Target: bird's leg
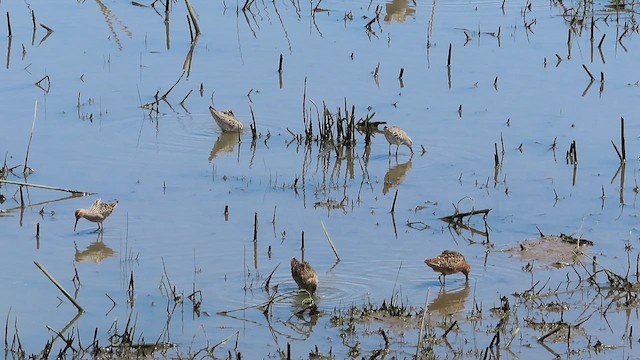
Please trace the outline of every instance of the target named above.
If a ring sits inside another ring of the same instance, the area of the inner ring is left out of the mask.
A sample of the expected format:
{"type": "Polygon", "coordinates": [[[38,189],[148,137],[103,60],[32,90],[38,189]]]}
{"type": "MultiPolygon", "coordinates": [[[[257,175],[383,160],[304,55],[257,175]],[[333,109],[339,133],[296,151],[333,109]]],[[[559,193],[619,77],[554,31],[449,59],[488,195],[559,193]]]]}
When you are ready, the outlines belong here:
{"type": "Polygon", "coordinates": [[[442,281],[443,274],[440,274],[438,277],[440,284],[444,285],[443,280],[442,281]]]}
{"type": "Polygon", "coordinates": [[[390,157],[391,153],[391,142],[389,145],[389,146],[388,150],[389,149],[388,153],[390,157]]]}
{"type": "Polygon", "coordinates": [[[396,154],[395,152],[396,157],[397,157],[399,149],[399,145],[398,143],[396,150],[396,154]]]}

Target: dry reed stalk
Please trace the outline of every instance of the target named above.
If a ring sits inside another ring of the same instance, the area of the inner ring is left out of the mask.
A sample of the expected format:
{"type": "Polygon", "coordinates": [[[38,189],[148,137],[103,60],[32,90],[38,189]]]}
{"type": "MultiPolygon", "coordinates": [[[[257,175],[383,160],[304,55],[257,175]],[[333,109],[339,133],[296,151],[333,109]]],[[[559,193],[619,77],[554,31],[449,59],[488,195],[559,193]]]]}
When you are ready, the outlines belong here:
{"type": "Polygon", "coordinates": [[[193,90],[192,88],[185,96],[182,100],[181,99],[180,105],[184,107],[184,103],[188,97],[189,97],[193,90]]]}
{"type": "Polygon", "coordinates": [[[626,147],[625,143],[626,143],[625,139],[624,126],[624,119],[625,118],[621,117],[621,142],[622,156],[621,161],[626,161],[626,147]]]}
{"type": "MultiPolygon", "coordinates": [[[[307,80],[306,76],[304,80],[303,99],[302,104],[303,118],[303,122],[306,126],[307,121],[306,116],[306,102],[307,84],[307,80]]],[[[287,128],[288,131],[293,135],[289,129],[287,128]]],[[[295,134],[294,137],[295,139],[295,134]]]]}
{"type": "Polygon", "coordinates": [[[443,333],[442,338],[446,338],[448,334],[455,326],[455,324],[456,326],[458,322],[456,319],[447,330],[443,333]]]}
{"type": "Polygon", "coordinates": [[[10,20],[10,16],[8,10],[6,14],[7,19],[8,33],[8,37],[11,38],[12,38],[12,32],[10,20]]]}
{"type": "Polygon", "coordinates": [[[421,343],[422,345],[422,337],[424,334],[424,320],[427,314],[427,307],[429,303],[429,296],[431,293],[431,288],[427,288],[427,296],[424,300],[424,308],[422,311],[422,318],[420,321],[420,332],[418,335],[418,345],[416,348],[416,358],[418,358],[418,354],[420,353],[421,343]]]}
{"type": "Polygon", "coordinates": [[[398,189],[396,189],[393,202],[392,205],[391,211],[390,211],[393,215],[395,212],[395,207],[397,199],[398,193],[398,189]]]}
{"type": "Polygon", "coordinates": [[[594,82],[595,78],[593,75],[588,69],[585,64],[582,64],[582,66],[584,69],[588,74],[592,82],[593,80],[594,82]]]}
{"type": "Polygon", "coordinates": [[[37,101],[36,99],[34,106],[34,113],[33,115],[32,126],[30,134],[27,148],[26,152],[25,161],[23,169],[23,174],[26,179],[28,172],[27,173],[28,166],[28,160],[29,156],[30,146],[32,139],[35,126],[35,122],[37,117],[37,101]]]}
{"type": "Polygon", "coordinates": [[[302,231],[301,238],[301,262],[304,263],[304,256],[305,244],[305,240],[304,231],[302,231]]]}
{"type": "Polygon", "coordinates": [[[23,186],[33,187],[45,189],[52,190],[62,191],[71,193],[75,195],[82,196],[92,195],[96,193],[69,189],[62,188],[49,186],[30,183],[24,182],[20,182],[8,180],[0,180],[0,183],[4,183],[9,184],[23,186]]]}
{"type": "Polygon", "coordinates": [[[80,312],[84,312],[84,310],[71,296],[51,274],[41,265],[36,261],[34,261],[34,263],[45,275],[67,298],[78,310],[80,312]]]}
{"type": "Polygon", "coordinates": [[[201,32],[196,19],[196,15],[194,10],[191,4],[190,0],[185,0],[185,1],[189,15],[196,31],[196,36],[200,35],[202,33],[201,32]]]}
{"type": "Polygon", "coordinates": [[[258,212],[255,212],[254,215],[254,226],[253,241],[256,242],[257,242],[258,238],[258,212]]]}
{"type": "Polygon", "coordinates": [[[597,47],[600,49],[605,39],[606,35],[606,33],[604,34],[603,35],[600,41],[599,42],[597,47]]]}
{"type": "Polygon", "coordinates": [[[321,221],[321,225],[325,234],[326,237],[336,257],[337,261],[339,261],[341,260],[338,253],[336,248],[333,243],[327,230],[322,220],[321,221]]]}

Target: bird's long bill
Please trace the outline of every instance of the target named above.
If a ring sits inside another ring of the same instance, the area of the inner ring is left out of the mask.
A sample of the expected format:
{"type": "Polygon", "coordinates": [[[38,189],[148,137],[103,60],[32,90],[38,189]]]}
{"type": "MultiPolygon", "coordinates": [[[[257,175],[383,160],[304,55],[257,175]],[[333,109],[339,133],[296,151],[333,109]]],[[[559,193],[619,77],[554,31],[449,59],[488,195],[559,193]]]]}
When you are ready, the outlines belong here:
{"type": "Polygon", "coordinates": [[[76,218],[76,220],[74,226],[74,231],[75,233],[76,229],[79,218],[76,218]]]}

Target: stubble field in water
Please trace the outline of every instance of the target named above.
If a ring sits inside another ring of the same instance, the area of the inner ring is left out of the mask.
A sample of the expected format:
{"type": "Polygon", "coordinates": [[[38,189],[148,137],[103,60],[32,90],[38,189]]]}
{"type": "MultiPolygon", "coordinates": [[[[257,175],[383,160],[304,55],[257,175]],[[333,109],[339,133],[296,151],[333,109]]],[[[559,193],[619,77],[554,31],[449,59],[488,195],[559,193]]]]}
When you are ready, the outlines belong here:
{"type": "Polygon", "coordinates": [[[155,357],[261,358],[327,356],[344,357],[509,358],[560,357],[638,358],[638,278],[637,179],[640,142],[637,3],[525,1],[444,2],[378,1],[252,1],[244,11],[243,2],[191,1],[196,21],[188,15],[187,2],[96,2],[2,2],[0,93],[2,107],[0,141],[5,157],[2,179],[90,192],[90,196],[8,183],[0,184],[1,310],[6,317],[6,358],[24,355],[89,357],[99,348],[104,356],[152,352],[141,344],[156,344],[155,357]],[[356,121],[367,118],[404,128],[413,139],[413,157],[406,146],[390,157],[384,135],[376,133],[367,147],[364,132],[356,132],[354,145],[335,142],[346,115],[356,121]],[[292,256],[299,257],[304,235],[304,256],[318,271],[319,287],[313,301],[320,314],[310,315],[308,296],[298,293],[288,265],[292,256]],[[423,261],[447,249],[463,252],[472,268],[468,284],[461,274],[447,276],[445,287],[423,261]],[[81,219],[74,233],[74,211],[99,199],[120,201],[99,234],[95,224],[81,219]],[[210,104],[221,110],[232,109],[247,127],[240,137],[221,134],[208,111],[210,104]],[[38,261],[86,311],[81,314],[33,263],[38,261]],[[332,116],[334,141],[319,141],[325,116],[332,116]],[[451,226],[440,219],[454,214],[487,209],[489,213],[466,216],[451,226]],[[577,248],[555,234],[593,242],[577,248]],[[341,258],[337,262],[322,225],[341,258]],[[23,175],[27,147],[29,176],[23,175]],[[256,138],[248,126],[255,120],[256,138]]]}

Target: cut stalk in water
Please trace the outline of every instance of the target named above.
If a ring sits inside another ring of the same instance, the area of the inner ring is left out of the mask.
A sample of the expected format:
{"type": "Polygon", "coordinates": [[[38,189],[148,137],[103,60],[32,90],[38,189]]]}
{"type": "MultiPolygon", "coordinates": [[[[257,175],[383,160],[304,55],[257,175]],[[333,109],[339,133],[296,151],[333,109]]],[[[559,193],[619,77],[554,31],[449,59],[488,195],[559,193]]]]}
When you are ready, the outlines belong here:
{"type": "Polygon", "coordinates": [[[68,189],[57,187],[43,185],[31,183],[14,181],[8,180],[0,180],[0,183],[3,183],[15,185],[33,187],[45,189],[61,191],[68,192],[78,196],[83,196],[92,195],[96,193],[83,191],[78,190],[68,189]]]}
{"type": "Polygon", "coordinates": [[[340,261],[340,258],[336,248],[333,243],[327,230],[322,220],[321,221],[321,225],[325,234],[326,237],[336,257],[337,261],[340,261]]]}
{"type": "Polygon", "coordinates": [[[71,296],[60,284],[45,268],[36,261],[34,261],[34,263],[45,275],[67,298],[78,310],[80,312],[84,312],[84,310],[71,296]]]}

